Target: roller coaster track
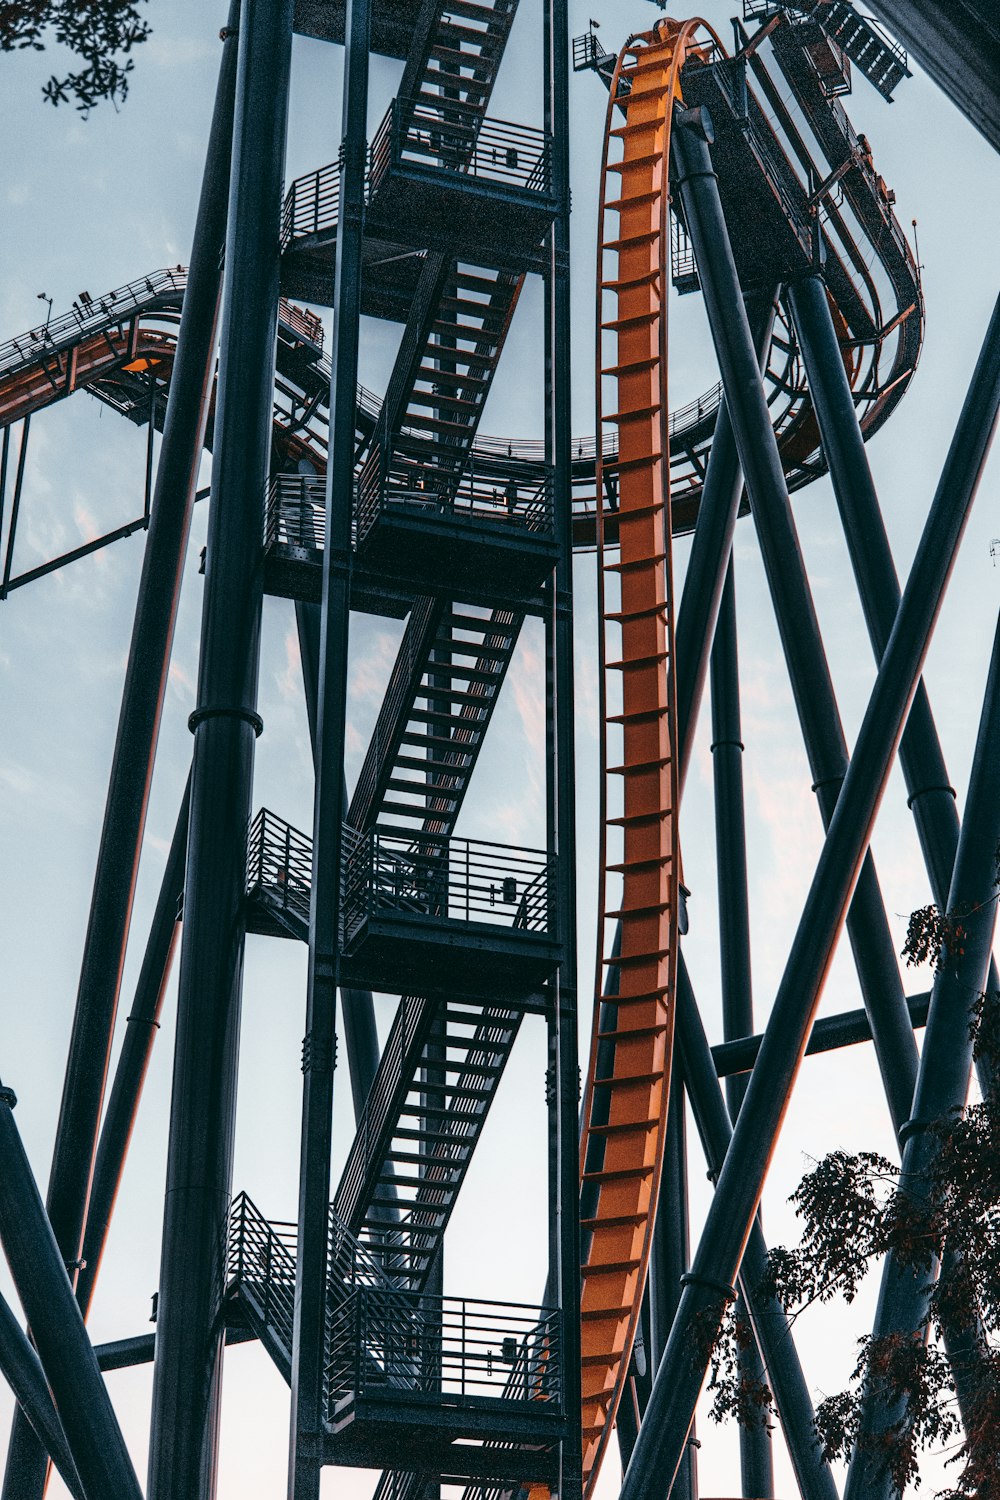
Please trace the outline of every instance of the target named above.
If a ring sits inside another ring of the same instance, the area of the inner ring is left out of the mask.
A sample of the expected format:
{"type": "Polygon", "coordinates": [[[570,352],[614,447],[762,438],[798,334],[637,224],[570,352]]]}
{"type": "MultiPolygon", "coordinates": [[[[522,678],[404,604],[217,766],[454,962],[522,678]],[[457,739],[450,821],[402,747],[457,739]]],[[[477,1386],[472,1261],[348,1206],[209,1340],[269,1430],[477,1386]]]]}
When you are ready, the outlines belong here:
{"type": "Polygon", "coordinates": [[[623,49],[611,80],[599,206],[597,431],[611,424],[618,430],[618,546],[612,551],[599,513],[598,530],[602,737],[602,821],[600,863],[607,881],[600,894],[596,1012],[581,1134],[581,1173],[584,1198],[582,1285],[583,1474],[589,1494],[609,1438],[633,1346],[645,1282],[664,1152],[672,1043],[678,927],[677,777],[675,743],[670,485],[667,434],[668,181],[671,120],[680,94],[680,74],[695,28],[667,23],[623,49]],[[604,964],[608,922],[619,924],[613,963],[604,964]],[[615,392],[615,410],[604,410],[605,387],[615,392]]]}

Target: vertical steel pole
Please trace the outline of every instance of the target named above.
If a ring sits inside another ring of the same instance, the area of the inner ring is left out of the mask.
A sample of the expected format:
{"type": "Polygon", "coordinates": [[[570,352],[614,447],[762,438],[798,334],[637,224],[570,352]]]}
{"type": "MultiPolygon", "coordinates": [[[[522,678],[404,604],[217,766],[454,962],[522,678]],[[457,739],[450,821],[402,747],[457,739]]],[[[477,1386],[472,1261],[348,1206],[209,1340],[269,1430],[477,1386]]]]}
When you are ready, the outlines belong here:
{"type": "MultiPolygon", "coordinates": [[[[972,1060],[972,1027],[976,1002],[985,985],[996,922],[996,857],[1000,834],[1000,630],[998,622],[947,910],[961,912],[964,935],[960,952],[952,953],[935,976],[911,1117],[904,1128],[900,1192],[926,1197],[928,1176],[941,1145],[931,1127],[963,1108],[967,1100],[972,1060]]],[[[848,1474],[844,1500],[891,1500],[897,1492],[887,1468],[883,1434],[891,1425],[906,1430],[906,1403],[884,1404],[869,1390],[864,1393],[859,1441],[848,1474]]],[[[934,1274],[902,1268],[891,1251],[884,1266],[872,1337],[919,1338],[934,1274]]],[[[952,1363],[965,1418],[978,1416],[966,1434],[972,1448],[983,1438],[976,1430],[982,1389],[962,1400],[976,1356],[975,1349],[962,1349],[952,1363]]]]}
{"type": "MultiPolygon", "coordinates": [[[[67,1263],[83,1258],[81,1248],[157,738],[213,379],[222,246],[225,236],[236,68],[238,0],[232,0],[214,107],[138,595],[85,942],[47,1195],[48,1214],[67,1263]]],[[[14,1416],[2,1500],[21,1500],[42,1494],[47,1461],[22,1418],[14,1416]]]]}
{"type": "Polygon", "coordinates": [[[19,446],[6,549],[4,559],[2,583],[0,583],[0,601],[6,598],[11,574],[17,525],[22,493],[31,418],[30,414],[23,419],[19,446]]]}
{"type": "MultiPolygon", "coordinates": [[[[682,790],[686,778],[725,581],[743,486],[743,477],[727,402],[723,396],[713,437],[677,619],[675,656],[677,677],[678,773],[682,790]]],[[[750,299],[748,314],[761,369],[765,368],[771,343],[777,290],[750,299]]]]}
{"type": "Polygon", "coordinates": [[[335,272],[330,414],[331,447],[327,472],[326,521],[319,648],[312,885],[306,1030],[303,1046],[303,1086],[288,1489],[289,1500],[318,1500],[325,1389],[328,1225],[342,870],[343,766],[346,713],[357,378],[361,307],[360,297],[367,155],[366,129],[371,0],[349,0],[346,8],[339,220],[335,272]]]}
{"type": "Polygon", "coordinates": [[[261,510],[270,453],[279,266],[279,227],[292,34],[292,0],[244,0],[241,18],[219,380],[197,708],[190,721],[194,737],[189,836],[149,1456],[149,1500],[210,1500],[215,1490],[222,1355],[220,1310],[232,1165],[243,963],[247,825],[250,805],[255,737],[263,727],[256,711],[262,579],[261,510]]]}
{"type": "MultiPolygon", "coordinates": [[[[380,1061],[380,1051],[372,991],[341,987],[344,1033],[356,1123],[361,1117],[380,1061]]],[[[316,604],[296,602],[296,617],[314,765],[317,758],[317,731],[319,660],[320,610],[316,604]]],[[[345,781],[342,804],[345,813],[348,803],[345,781]]]]}
{"type": "MultiPolygon", "coordinates": [[[[730,557],[711,657],[712,745],[715,804],[722,999],[724,1039],[728,1040],[753,1034],[753,1018],[750,933],[742,763],[741,724],[734,567],[730,557]]],[[[763,1420],[757,1426],[740,1428],[741,1479],[744,1496],[763,1499],[774,1495],[773,1455],[769,1430],[763,1420]]],[[[746,1088],[746,1075],[735,1075],[725,1081],[730,1118],[736,1121],[746,1088]]],[[[741,1353],[741,1367],[750,1380],[760,1382],[765,1372],[757,1347],[753,1343],[741,1353]]],[[[737,1302],[737,1316],[747,1315],[742,1296],[737,1302]]]]}
{"type": "MultiPolygon", "coordinates": [[[[881,660],[899,606],[900,589],[852,395],[844,367],[824,285],[820,277],[807,277],[790,285],[787,298],[805,364],[809,388],[876,660],[881,660]]],[[[920,680],[900,746],[900,761],[935,901],[945,910],[959,836],[959,816],[924,682],[920,680]]],[[[980,1082],[985,1092],[996,1086],[986,1067],[979,1067],[980,1082]]],[[[991,958],[989,991],[1000,991],[1000,977],[991,958]]]]}
{"type": "MultiPolygon", "coordinates": [[[[644,1418],[652,1380],[663,1354],[680,1295],[683,1277],[689,1269],[690,1237],[688,1208],[685,1091],[682,1069],[678,1065],[671,1078],[667,1129],[666,1156],[658,1201],[648,1290],[649,1332],[648,1358],[650,1377],[643,1392],[642,1413],[644,1418]]],[[[671,1500],[698,1500],[697,1446],[693,1426],[670,1494],[671,1500]]]]}
{"type": "MultiPolygon", "coordinates": [[[[1000,306],[998,302],[932,506],[820,858],[701,1239],[622,1491],[623,1500],[638,1500],[653,1484],[674,1479],[709,1357],[711,1339],[705,1332],[721,1316],[755,1215],[774,1144],[799,1067],[846,910],[856,884],[888,775],[993,435],[1000,398],[1000,306]]],[[[720,242],[705,244],[707,273],[699,266],[707,302],[709,280],[739,335],[728,350],[718,345],[728,395],[743,389],[756,413],[754,428],[772,440],[744,446],[734,412],[734,428],[752,501],[757,488],[754,481],[777,457],[725,228],[720,242]]],[[[697,181],[718,207],[718,192],[706,149],[684,154],[681,171],[688,184],[697,181]]],[[[683,128],[677,135],[705,146],[683,128]]],[[[720,318],[712,318],[713,333],[718,337],[720,318]]]]}
{"type": "Polygon", "coordinates": [[[552,191],[557,210],[549,237],[545,278],[545,422],[547,459],[553,467],[554,518],[559,549],[546,623],[548,672],[550,855],[555,854],[555,915],[562,957],[552,994],[554,1013],[550,1018],[550,1036],[554,1044],[555,1208],[556,1281],[561,1321],[561,1383],[567,1434],[560,1446],[559,1500],[579,1500],[582,1488],[581,1455],[579,1097],[576,964],[574,699],[573,694],[571,355],[569,137],[569,72],[570,44],[567,0],[544,0],[544,120],[551,153],[552,191]]]}

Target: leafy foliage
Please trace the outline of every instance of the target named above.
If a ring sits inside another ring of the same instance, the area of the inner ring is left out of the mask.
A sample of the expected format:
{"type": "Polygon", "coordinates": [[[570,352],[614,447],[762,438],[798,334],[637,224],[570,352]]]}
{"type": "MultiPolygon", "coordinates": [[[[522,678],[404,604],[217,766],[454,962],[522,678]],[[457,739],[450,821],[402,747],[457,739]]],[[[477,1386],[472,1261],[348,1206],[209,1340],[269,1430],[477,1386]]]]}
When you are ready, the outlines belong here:
{"type": "MultiPolygon", "coordinates": [[[[934,1143],[925,1173],[901,1183],[899,1166],[874,1153],[833,1152],[814,1166],[791,1196],[803,1229],[798,1247],[772,1249],[761,1294],[776,1297],[793,1319],[807,1306],[840,1297],[852,1302],[867,1271],[891,1251],[900,1270],[914,1275],[926,1289],[926,1314],[917,1335],[862,1339],[849,1388],[825,1399],[816,1410],[817,1432],[827,1459],[848,1461],[858,1445],[883,1457],[898,1493],[919,1482],[920,1453],[949,1447],[959,1475],[938,1500],[1000,1500],[1000,1127],[1000,1100],[993,1098],[955,1112],[927,1127],[934,1143]],[[861,1429],[862,1393],[868,1391],[882,1410],[903,1410],[903,1418],[878,1430],[861,1429]],[[957,1383],[961,1386],[966,1417],[964,1434],[957,1406],[957,1383]],[[950,1339],[948,1356],[944,1351],[946,1329],[950,1339]]],[[[746,1426],[768,1421],[777,1413],[767,1383],[748,1383],[741,1373],[740,1355],[751,1333],[731,1309],[724,1320],[712,1361],[713,1418],[735,1417],[746,1426]]],[[[989,994],[976,1001],[972,1033],[976,1055],[994,1069],[1000,1066],[1000,994],[989,994]]],[[[939,928],[926,956],[939,958],[939,928]]]]}
{"type": "Polygon", "coordinates": [[[66,46],[85,66],[61,76],[52,75],[42,90],[44,98],[54,105],[73,100],[85,117],[100,100],[107,99],[116,106],[127,98],[133,48],[147,39],[150,29],[139,10],[148,0],[39,0],[0,0],[0,52],[28,49],[42,51],[52,42],[66,46]]]}

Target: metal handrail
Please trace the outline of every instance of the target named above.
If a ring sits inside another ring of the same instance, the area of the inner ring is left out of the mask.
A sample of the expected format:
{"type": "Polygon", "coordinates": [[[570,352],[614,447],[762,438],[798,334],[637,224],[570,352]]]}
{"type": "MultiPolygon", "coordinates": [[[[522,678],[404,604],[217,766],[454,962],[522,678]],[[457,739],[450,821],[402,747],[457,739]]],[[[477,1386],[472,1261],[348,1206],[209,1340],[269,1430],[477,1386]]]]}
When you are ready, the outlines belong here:
{"type": "Polygon", "coordinates": [[[424,997],[403,996],[401,1000],[361,1117],[358,1122],[353,1144],[338,1187],[336,1198],[337,1213],[344,1220],[352,1219],[356,1211],[362,1186],[376,1155],[383,1130],[390,1117],[390,1110],[402,1076],[403,1062],[424,1019],[429,1002],[424,997]]]}
{"type": "Polygon", "coordinates": [[[22,364],[26,358],[41,358],[47,353],[57,353],[71,347],[88,334],[101,332],[109,321],[132,316],[168,294],[184,294],[187,282],[187,270],[179,267],[155,271],[98,298],[82,293],[70,312],[58,316],[0,345],[0,376],[22,364]]]}
{"type": "Polygon", "coordinates": [[[432,1297],[391,1287],[361,1286],[348,1294],[332,1318],[327,1371],[327,1389],[331,1407],[350,1393],[358,1397],[408,1393],[411,1397],[488,1400],[500,1403],[541,1403],[558,1408],[561,1401],[561,1322],[558,1310],[476,1299],[432,1297]]]}
{"type": "Polygon", "coordinates": [[[551,920],[549,892],[554,862],[542,851],[422,832],[416,833],[376,825],[359,837],[345,860],[343,882],[343,941],[349,946],[368,918],[390,914],[439,916],[447,919],[519,928],[523,932],[542,934],[550,932],[551,920]],[[524,904],[527,892],[531,891],[530,904],[524,904]]]}
{"type": "Polygon", "coordinates": [[[546,132],[531,126],[482,116],[479,111],[457,100],[398,97],[393,100],[374,138],[369,153],[369,193],[374,198],[391,166],[402,165],[469,176],[498,186],[548,194],[551,187],[551,151],[546,132]]]}
{"type": "Polygon", "coordinates": [[[340,162],[336,161],[294,180],[288,190],[283,207],[280,236],[281,251],[285,251],[293,239],[316,233],[335,225],[339,218],[340,186],[340,162]]]}
{"type": "Polygon", "coordinates": [[[266,1326],[272,1328],[283,1341],[290,1358],[293,1327],[297,1229],[295,1225],[274,1223],[266,1219],[245,1192],[236,1196],[230,1210],[227,1242],[226,1280],[257,1303],[266,1326]]]}
{"type": "Polygon", "coordinates": [[[435,600],[426,596],[418,600],[411,612],[378,716],[366,756],[359,773],[352,800],[352,806],[368,808],[372,805],[381,768],[385,765],[387,752],[394,739],[402,735],[402,710],[407,697],[414,689],[414,672],[424,650],[425,636],[435,609],[435,600]]]}
{"type": "MultiPolygon", "coordinates": [[[[426,515],[447,515],[455,518],[497,523],[534,534],[552,533],[554,523],[552,474],[547,470],[541,475],[512,471],[502,482],[476,471],[476,450],[473,446],[468,469],[457,478],[442,473],[438,465],[396,454],[386,464],[385,451],[380,443],[373,443],[359,472],[356,493],[355,514],[357,543],[361,546],[386,510],[407,511],[426,515]]],[[[419,435],[409,428],[408,435],[419,435]]]]}
{"type": "Polygon", "coordinates": [[[310,916],[312,864],[312,844],[310,839],[266,808],[262,808],[253,820],[248,835],[246,891],[248,895],[258,891],[266,895],[270,902],[307,924],[310,916]]]}

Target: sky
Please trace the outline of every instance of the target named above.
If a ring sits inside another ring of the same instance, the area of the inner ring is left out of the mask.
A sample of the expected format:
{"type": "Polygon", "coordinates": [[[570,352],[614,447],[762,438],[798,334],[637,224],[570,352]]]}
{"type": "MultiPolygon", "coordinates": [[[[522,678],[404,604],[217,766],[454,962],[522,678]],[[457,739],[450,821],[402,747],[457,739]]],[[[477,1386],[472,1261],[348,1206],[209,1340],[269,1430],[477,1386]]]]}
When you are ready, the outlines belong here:
{"type": "MultiPolygon", "coordinates": [[[[16,1118],[41,1185],[47,1178],[141,558],[141,535],[18,592],[0,607],[0,928],[4,965],[0,1011],[0,1074],[20,1098],[16,1118]]],[[[53,67],[47,54],[0,55],[1,341],[38,323],[43,292],[59,313],[85,288],[95,295],[188,256],[226,5],[218,0],[150,0],[153,38],[137,52],[130,97],[118,112],[104,104],[87,120],[43,103],[39,89],[53,67]]],[[[845,105],[897,195],[900,222],[916,221],[927,313],[926,343],[912,389],[868,449],[897,565],[906,576],[996,293],[998,159],[917,67],[889,106],[861,79],[845,105]]],[[[755,997],[758,1024],[766,1020],[822,842],[820,824],[751,523],[742,520],[736,542],[755,997]]],[[[448,1235],[447,1290],[537,1302],[544,1277],[544,1053],[540,1026],[529,1021],[517,1046],[448,1235]]],[[[252,936],[248,939],[235,1181],[274,1219],[294,1217],[306,953],[299,945],[252,936]]],[[[16,566],[31,566],[141,511],[145,436],[83,393],[34,419],[16,566]]],[[[981,487],[927,663],[927,682],[953,783],[963,804],[1000,589],[991,543],[1000,532],[996,455],[981,487]]],[[[145,1332],[157,1279],[172,1045],[171,988],[91,1319],[94,1341],[145,1332]]],[[[870,1047],[809,1060],[785,1122],[763,1203],[769,1240],[795,1239],[788,1195],[811,1160],[833,1148],[894,1150],[870,1047]]],[[[541,636],[526,629],[458,832],[532,846],[543,842],[544,782],[541,636]]],[[[192,532],[121,1003],[127,1011],[191,752],[186,720],[194,704],[206,506],[198,507],[192,532]]],[[[829,484],[820,480],[792,500],[849,744],[858,730],[875,671],[829,484]]],[[[313,779],[291,605],[265,600],[260,705],[266,728],[257,751],[254,801],[309,829],[313,779]]],[[[248,1344],[226,1356],[220,1500],[261,1500],[284,1493],[288,1393],[260,1347],[248,1344]]],[[[574,431],[592,433],[594,214],[605,94],[593,75],[578,75],[572,85],[574,431]]],[[[680,826],[692,927],[684,948],[712,1041],[721,1039],[708,712],[702,713],[680,826]]],[[[580,993],[592,984],[596,900],[597,702],[593,556],[579,556],[576,572],[580,993]]],[[[334,159],[339,135],[340,57],[336,48],[296,38],[286,180],[334,159]]],[[[482,424],[489,433],[541,435],[539,287],[528,285],[516,315],[505,365],[482,424]]],[[[872,846],[898,948],[908,912],[930,898],[899,775],[893,774],[872,846]]],[[[853,1308],[812,1312],[799,1323],[802,1358],[815,1399],[842,1388],[873,1310],[875,1277],[853,1308]]],[[[356,774],[394,657],[399,625],[357,616],[352,622],[348,778],[356,774]]],[[[536,123],[541,88],[538,7],[524,0],[491,109],[497,117],[536,123]]],[[[700,300],[690,296],[671,308],[671,404],[682,405],[718,378],[700,300]]],[[[657,18],[646,0],[570,0],[573,34],[595,19],[608,51],[657,18]]],[[[141,1478],[145,1473],[150,1371],[112,1374],[108,1383],[141,1478]]],[[[735,1434],[700,1421],[703,1495],[736,1494],[735,1434]]],[[[360,377],[373,390],[384,388],[400,330],[365,322],[360,377]]],[[[861,1003],[845,944],[822,999],[824,1015],[861,1003]]],[[[400,64],[374,62],[370,125],[376,126],[398,80],[400,64]]],[[[349,1091],[340,1073],[335,1111],[336,1167],[351,1141],[349,1091]]],[[[324,1494],[368,1495],[374,1476],[325,1473],[324,1494]]],[[[695,1224],[710,1191],[692,1128],[691,1187],[695,1224]]],[[[702,12],[725,38],[733,5],[707,0],[702,12]]],[[[794,1494],[790,1468],[778,1442],[778,1496],[794,1494]]],[[[617,1491],[613,1456],[602,1479],[602,1500],[617,1491]]],[[[0,1396],[0,1456],[5,1452],[9,1400],[0,1396]]],[[[907,991],[927,989],[928,975],[906,972],[907,991]]],[[[689,547],[681,541],[674,564],[679,589],[689,547]]],[[[379,1025],[388,1026],[392,1003],[381,999],[379,1025]]]]}

